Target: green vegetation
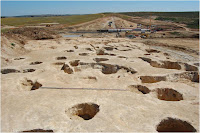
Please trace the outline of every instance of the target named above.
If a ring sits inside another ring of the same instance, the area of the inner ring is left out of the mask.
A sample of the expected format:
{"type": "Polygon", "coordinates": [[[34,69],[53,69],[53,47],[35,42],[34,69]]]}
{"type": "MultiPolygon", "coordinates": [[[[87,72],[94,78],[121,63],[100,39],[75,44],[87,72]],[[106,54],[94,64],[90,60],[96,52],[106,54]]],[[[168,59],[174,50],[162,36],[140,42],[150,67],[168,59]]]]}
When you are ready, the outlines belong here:
{"type": "Polygon", "coordinates": [[[1,18],[1,25],[17,26],[30,25],[38,24],[43,23],[57,23],[71,25],[87,22],[104,16],[101,14],[92,14],[90,15],[81,15],[65,16],[60,16],[44,17],[19,17],[5,18],[1,18]]]}
{"type": "Polygon", "coordinates": [[[188,28],[199,29],[199,19],[197,19],[192,22],[187,24],[187,26],[188,28]]]}
{"type": "Polygon", "coordinates": [[[178,32],[174,31],[176,32],[170,32],[170,34],[175,35],[182,35],[180,34],[182,33],[178,32]]]}
{"type": "Polygon", "coordinates": [[[155,20],[168,21],[176,21],[176,18],[163,17],[157,17],[155,20]]]}
{"type": "Polygon", "coordinates": [[[127,12],[123,13],[119,13],[121,14],[135,17],[139,16],[142,17],[157,16],[158,17],[154,20],[168,21],[172,21],[173,22],[185,24],[188,26],[186,27],[197,29],[199,28],[199,12],[127,12]]]}
{"type": "Polygon", "coordinates": [[[199,12],[126,12],[122,13],[119,14],[122,14],[130,16],[134,16],[137,17],[135,16],[146,17],[151,15],[152,16],[170,17],[179,17],[194,18],[198,18],[199,16],[199,12]]]}

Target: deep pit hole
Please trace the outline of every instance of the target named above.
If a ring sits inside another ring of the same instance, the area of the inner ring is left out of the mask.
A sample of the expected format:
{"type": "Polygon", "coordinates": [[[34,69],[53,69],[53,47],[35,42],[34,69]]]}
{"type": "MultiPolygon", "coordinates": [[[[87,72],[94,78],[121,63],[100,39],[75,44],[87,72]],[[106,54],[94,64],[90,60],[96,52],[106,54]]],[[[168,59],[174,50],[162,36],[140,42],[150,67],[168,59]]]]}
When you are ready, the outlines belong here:
{"type": "Polygon", "coordinates": [[[55,58],[58,60],[64,60],[68,59],[64,56],[60,57],[55,58]]]}
{"type": "Polygon", "coordinates": [[[130,86],[138,89],[138,91],[139,91],[144,94],[148,94],[150,91],[146,86],[138,85],[132,85],[130,86]]]}
{"type": "Polygon", "coordinates": [[[86,56],[90,54],[87,53],[79,53],[80,56],[86,56]]]}
{"type": "Polygon", "coordinates": [[[91,119],[98,113],[100,109],[99,110],[99,105],[92,103],[81,103],[83,104],[78,104],[69,109],[68,111],[72,116],[76,115],[74,116],[78,116],[85,120],[89,120],[91,119]]]}
{"type": "Polygon", "coordinates": [[[168,101],[178,101],[183,100],[183,95],[177,91],[173,89],[169,88],[157,88],[156,90],[158,99],[168,101]]]}
{"type": "Polygon", "coordinates": [[[37,61],[35,62],[31,62],[30,65],[35,65],[43,63],[44,62],[37,61]]]}
{"type": "Polygon", "coordinates": [[[49,130],[39,129],[33,129],[34,130],[21,131],[24,132],[53,132],[53,130],[49,130]]]}
{"type": "Polygon", "coordinates": [[[3,74],[16,73],[20,73],[20,71],[15,69],[2,69],[1,72],[3,74]]]}
{"type": "Polygon", "coordinates": [[[97,63],[102,61],[106,61],[110,59],[104,58],[94,58],[93,60],[97,62],[97,63]]]}
{"type": "Polygon", "coordinates": [[[80,61],[81,60],[72,60],[74,61],[70,61],[69,64],[72,66],[78,66],[80,61]]]}
{"type": "Polygon", "coordinates": [[[68,64],[64,64],[61,69],[62,70],[64,70],[64,72],[69,74],[73,74],[73,69],[70,68],[68,64]]]}
{"type": "Polygon", "coordinates": [[[162,81],[166,81],[166,79],[167,81],[166,76],[140,76],[140,78],[143,84],[144,83],[154,83],[162,81]]]}
{"type": "Polygon", "coordinates": [[[34,69],[27,69],[23,70],[23,73],[34,72],[36,70],[34,69]]]}
{"type": "Polygon", "coordinates": [[[145,50],[149,53],[160,53],[160,51],[153,49],[147,49],[145,50]]]}
{"type": "Polygon", "coordinates": [[[157,129],[155,129],[159,132],[196,132],[196,130],[189,122],[185,121],[175,118],[167,117],[169,118],[164,119],[157,125],[157,129]]]}

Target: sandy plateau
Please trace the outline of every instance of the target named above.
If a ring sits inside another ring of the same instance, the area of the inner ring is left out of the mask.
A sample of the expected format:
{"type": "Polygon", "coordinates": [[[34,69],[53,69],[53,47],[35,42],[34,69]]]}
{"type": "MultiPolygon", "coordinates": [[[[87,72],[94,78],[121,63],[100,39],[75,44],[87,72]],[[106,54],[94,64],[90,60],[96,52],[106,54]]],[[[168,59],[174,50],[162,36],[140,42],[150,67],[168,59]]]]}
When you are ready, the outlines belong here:
{"type": "MultiPolygon", "coordinates": [[[[88,37],[66,38],[62,37],[54,39],[38,40],[27,40],[24,45],[16,43],[15,47],[11,48],[10,43],[14,41],[2,35],[1,64],[1,97],[2,95],[1,127],[3,132],[13,132],[26,131],[38,129],[56,132],[77,132],[81,131],[94,132],[154,132],[166,130],[171,127],[169,123],[174,124],[177,128],[181,128],[185,131],[199,131],[199,86],[198,56],[193,53],[181,51],[167,47],[148,45],[139,40],[135,39],[108,37],[88,37]]],[[[118,18],[114,18],[116,24],[119,21],[125,25],[129,22],[120,21],[118,18]]],[[[93,28],[89,22],[88,28],[93,28]]],[[[80,25],[74,28],[81,29],[80,25]]],[[[106,20],[101,20],[106,22],[113,18],[106,20]]],[[[197,46],[193,48],[198,50],[197,46]]],[[[137,25],[133,24],[134,28],[137,25]]]]}

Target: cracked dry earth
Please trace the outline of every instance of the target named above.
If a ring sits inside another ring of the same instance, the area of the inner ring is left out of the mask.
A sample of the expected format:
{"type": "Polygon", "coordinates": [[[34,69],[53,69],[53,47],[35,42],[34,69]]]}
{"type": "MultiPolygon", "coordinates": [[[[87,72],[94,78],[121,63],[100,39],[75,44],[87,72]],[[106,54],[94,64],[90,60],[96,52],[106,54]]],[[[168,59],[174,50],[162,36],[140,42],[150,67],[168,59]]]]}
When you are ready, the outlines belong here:
{"type": "MultiPolygon", "coordinates": [[[[69,131],[108,132],[128,131],[135,132],[180,131],[199,131],[198,125],[199,111],[199,79],[198,64],[198,57],[192,57],[192,60],[186,62],[185,58],[174,58],[174,56],[178,57],[179,52],[173,51],[173,55],[164,48],[161,49],[147,46],[142,43],[133,42],[128,39],[104,38],[75,38],[69,39],[62,38],[55,40],[47,40],[29,41],[24,48],[31,51],[18,57],[12,58],[11,64],[1,67],[2,111],[2,132],[33,132],[65,132],[69,131]],[[72,88],[70,89],[61,89],[63,88],[72,88]],[[85,89],[77,89],[79,88],[87,88],[85,89]]],[[[192,56],[184,52],[185,56],[191,57],[192,56]]]]}

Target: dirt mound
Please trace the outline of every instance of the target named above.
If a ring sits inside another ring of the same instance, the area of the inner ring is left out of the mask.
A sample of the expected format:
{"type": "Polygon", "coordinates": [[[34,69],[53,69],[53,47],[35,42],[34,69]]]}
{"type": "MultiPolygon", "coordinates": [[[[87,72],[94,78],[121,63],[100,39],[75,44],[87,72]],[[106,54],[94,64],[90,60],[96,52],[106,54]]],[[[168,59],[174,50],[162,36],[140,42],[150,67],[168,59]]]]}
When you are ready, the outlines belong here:
{"type": "Polygon", "coordinates": [[[38,40],[49,39],[54,39],[53,35],[55,35],[55,32],[52,31],[48,29],[42,28],[36,28],[25,27],[21,28],[17,28],[12,30],[7,31],[5,34],[9,36],[12,36],[13,34],[19,36],[23,36],[27,38],[28,39],[38,40]]]}

